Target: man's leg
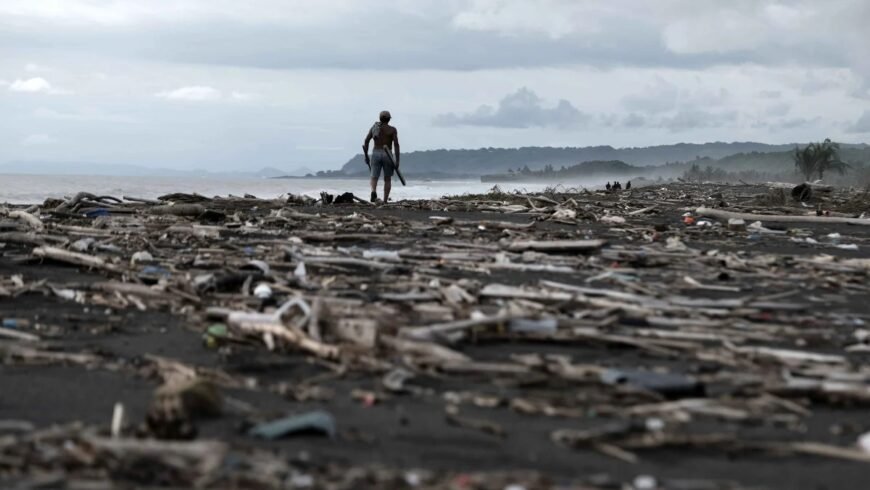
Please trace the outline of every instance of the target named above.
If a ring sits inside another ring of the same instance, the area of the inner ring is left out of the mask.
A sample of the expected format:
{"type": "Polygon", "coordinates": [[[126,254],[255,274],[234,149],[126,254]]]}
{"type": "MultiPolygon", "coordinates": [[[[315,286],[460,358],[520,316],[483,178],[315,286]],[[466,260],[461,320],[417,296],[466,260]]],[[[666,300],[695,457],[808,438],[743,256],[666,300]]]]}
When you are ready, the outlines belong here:
{"type": "Polygon", "coordinates": [[[381,171],[382,164],[379,159],[377,159],[374,154],[371,163],[371,176],[370,180],[371,192],[371,202],[377,202],[377,184],[381,171]]]}
{"type": "Polygon", "coordinates": [[[390,175],[385,175],[384,180],[384,203],[388,202],[389,195],[391,188],[391,182],[392,176],[390,175]]]}

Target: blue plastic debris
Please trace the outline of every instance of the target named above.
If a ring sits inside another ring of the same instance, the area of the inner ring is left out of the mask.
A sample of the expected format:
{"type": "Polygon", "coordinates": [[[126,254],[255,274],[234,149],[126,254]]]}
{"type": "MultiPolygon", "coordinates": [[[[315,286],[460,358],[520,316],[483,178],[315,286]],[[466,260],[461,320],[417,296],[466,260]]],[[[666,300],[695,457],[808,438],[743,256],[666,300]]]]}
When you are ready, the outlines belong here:
{"type": "Polygon", "coordinates": [[[3,328],[11,329],[15,329],[24,328],[28,327],[30,324],[29,320],[25,319],[11,318],[7,318],[2,320],[2,324],[3,328]]]}
{"type": "Polygon", "coordinates": [[[248,432],[249,436],[259,437],[267,439],[277,439],[289,435],[308,433],[315,433],[329,436],[331,438],[335,437],[336,433],[336,424],[332,415],[321,410],[301,414],[292,415],[269,422],[262,423],[251,428],[248,432]]]}
{"type": "Polygon", "coordinates": [[[104,208],[99,208],[86,212],[85,215],[86,217],[91,218],[95,218],[103,216],[109,216],[110,214],[109,210],[108,210],[104,208]]]}

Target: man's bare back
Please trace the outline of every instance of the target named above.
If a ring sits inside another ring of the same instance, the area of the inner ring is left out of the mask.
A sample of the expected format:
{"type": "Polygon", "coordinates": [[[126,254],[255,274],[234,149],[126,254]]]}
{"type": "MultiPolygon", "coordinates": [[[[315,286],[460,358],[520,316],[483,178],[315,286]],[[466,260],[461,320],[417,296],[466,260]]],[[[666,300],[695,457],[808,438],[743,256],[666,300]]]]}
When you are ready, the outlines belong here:
{"type": "Polygon", "coordinates": [[[374,142],[374,148],[381,149],[385,146],[392,150],[394,143],[397,139],[397,129],[387,124],[382,123],[380,127],[380,131],[378,135],[373,138],[374,142]]]}

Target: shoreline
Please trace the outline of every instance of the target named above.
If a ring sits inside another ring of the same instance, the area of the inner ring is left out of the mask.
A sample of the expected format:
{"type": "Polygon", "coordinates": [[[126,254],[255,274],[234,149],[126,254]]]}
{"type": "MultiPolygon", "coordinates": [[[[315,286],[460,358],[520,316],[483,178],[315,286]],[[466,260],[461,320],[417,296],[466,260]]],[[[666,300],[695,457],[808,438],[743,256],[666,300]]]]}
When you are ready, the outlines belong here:
{"type": "MultiPolygon", "coordinates": [[[[350,192],[366,198],[369,192],[368,179],[184,179],[161,177],[143,178],[72,176],[19,176],[4,178],[6,186],[0,193],[0,202],[19,204],[42,204],[46,198],[67,198],[80,191],[88,191],[97,194],[110,194],[117,197],[128,196],[140,198],[155,199],[160,196],[180,192],[197,193],[206,197],[254,195],[262,199],[278,198],[292,194],[303,194],[316,198],[324,191],[334,194],[350,192]]],[[[411,180],[407,186],[394,185],[392,196],[396,199],[423,199],[440,198],[444,195],[487,192],[493,186],[471,181],[434,181],[426,182],[411,180]]],[[[536,192],[545,186],[540,184],[501,185],[503,189],[523,188],[536,192]]]]}

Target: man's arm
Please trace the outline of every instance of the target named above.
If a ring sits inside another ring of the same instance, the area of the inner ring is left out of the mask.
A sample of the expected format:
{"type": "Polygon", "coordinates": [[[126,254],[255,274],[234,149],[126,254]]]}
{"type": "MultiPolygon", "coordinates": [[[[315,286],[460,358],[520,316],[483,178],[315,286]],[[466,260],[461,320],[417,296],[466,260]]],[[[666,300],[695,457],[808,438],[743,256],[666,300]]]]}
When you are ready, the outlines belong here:
{"type": "Polygon", "coordinates": [[[369,130],[364,141],[363,147],[364,153],[364,160],[368,165],[370,161],[368,153],[369,145],[372,139],[372,137],[371,130],[369,130]]]}
{"type": "Polygon", "coordinates": [[[400,167],[400,146],[398,136],[398,132],[396,128],[393,140],[396,167],[400,167]]]}

